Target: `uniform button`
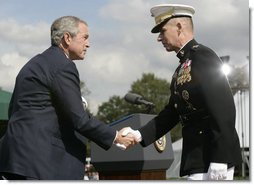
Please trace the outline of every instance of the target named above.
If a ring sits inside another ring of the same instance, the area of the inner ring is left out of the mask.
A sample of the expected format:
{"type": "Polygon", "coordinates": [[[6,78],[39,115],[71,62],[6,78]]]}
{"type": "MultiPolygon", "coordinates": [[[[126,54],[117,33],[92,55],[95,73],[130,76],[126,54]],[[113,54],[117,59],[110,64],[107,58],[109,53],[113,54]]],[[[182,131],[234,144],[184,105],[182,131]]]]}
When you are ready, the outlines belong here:
{"type": "Polygon", "coordinates": [[[177,104],[174,104],[174,107],[177,108],[177,104]]]}

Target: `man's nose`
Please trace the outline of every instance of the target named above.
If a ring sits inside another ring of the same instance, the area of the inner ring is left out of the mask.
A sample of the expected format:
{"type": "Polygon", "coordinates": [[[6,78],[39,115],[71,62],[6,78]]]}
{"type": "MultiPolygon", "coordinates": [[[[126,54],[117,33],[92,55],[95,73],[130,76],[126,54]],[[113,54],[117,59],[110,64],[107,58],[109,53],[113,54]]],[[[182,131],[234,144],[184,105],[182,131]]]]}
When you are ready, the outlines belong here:
{"type": "Polygon", "coordinates": [[[157,38],[157,41],[160,42],[162,41],[162,38],[160,33],[157,38]]]}
{"type": "Polygon", "coordinates": [[[90,43],[87,39],[86,46],[88,49],[90,47],[90,43]]]}

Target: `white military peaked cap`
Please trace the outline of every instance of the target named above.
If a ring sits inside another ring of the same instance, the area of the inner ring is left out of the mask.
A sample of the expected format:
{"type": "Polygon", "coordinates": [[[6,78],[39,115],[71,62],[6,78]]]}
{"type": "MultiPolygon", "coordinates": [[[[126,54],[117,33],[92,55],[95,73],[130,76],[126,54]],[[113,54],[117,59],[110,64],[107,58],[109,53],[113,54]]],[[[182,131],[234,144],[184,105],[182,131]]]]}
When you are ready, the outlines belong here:
{"type": "Polygon", "coordinates": [[[152,30],[151,31],[152,33],[156,33],[160,32],[160,30],[163,24],[167,22],[169,19],[177,17],[191,17],[194,15],[195,11],[193,7],[192,6],[177,4],[159,4],[161,5],[157,5],[151,8],[150,12],[151,12],[152,17],[155,17],[155,24],[156,24],[152,30]]]}

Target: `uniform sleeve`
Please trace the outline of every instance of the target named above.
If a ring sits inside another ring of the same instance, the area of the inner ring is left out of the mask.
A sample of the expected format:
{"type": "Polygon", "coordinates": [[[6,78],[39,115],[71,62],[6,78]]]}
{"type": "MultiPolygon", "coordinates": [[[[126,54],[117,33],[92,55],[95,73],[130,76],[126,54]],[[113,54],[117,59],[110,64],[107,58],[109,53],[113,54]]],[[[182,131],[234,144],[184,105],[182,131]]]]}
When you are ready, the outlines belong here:
{"type": "Polygon", "coordinates": [[[179,119],[179,117],[173,105],[173,100],[172,95],[169,100],[169,102],[161,112],[155,118],[150,121],[144,126],[139,129],[140,133],[141,133],[142,139],[141,145],[143,146],[147,146],[149,145],[164,135],[168,132],[178,123],[179,119]]]}
{"type": "Polygon", "coordinates": [[[72,61],[70,63],[63,67],[63,69],[56,74],[53,81],[52,86],[53,100],[56,105],[56,110],[61,118],[67,119],[65,121],[72,125],[74,129],[82,135],[86,137],[96,143],[100,146],[105,149],[109,149],[112,144],[116,134],[116,131],[107,125],[89,115],[83,108],[81,97],[79,75],[75,65],[72,61]]]}
{"type": "Polygon", "coordinates": [[[221,72],[221,62],[219,58],[213,51],[209,50],[201,50],[196,53],[192,61],[197,61],[195,65],[193,63],[193,73],[198,76],[196,77],[200,83],[200,87],[201,93],[204,99],[205,105],[212,119],[210,123],[211,135],[211,145],[212,157],[211,162],[226,162],[230,155],[233,155],[228,152],[233,150],[224,150],[225,146],[232,148],[234,148],[232,141],[235,127],[235,109],[234,102],[230,87],[225,75],[221,72]]]}

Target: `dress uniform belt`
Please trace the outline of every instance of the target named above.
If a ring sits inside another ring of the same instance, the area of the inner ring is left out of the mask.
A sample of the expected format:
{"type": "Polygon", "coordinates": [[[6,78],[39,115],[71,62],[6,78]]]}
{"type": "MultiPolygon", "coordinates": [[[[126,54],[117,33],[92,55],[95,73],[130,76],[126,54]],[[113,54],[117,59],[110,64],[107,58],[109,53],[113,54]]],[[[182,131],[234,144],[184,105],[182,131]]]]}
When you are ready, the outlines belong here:
{"type": "Polygon", "coordinates": [[[197,122],[208,118],[210,117],[208,113],[208,112],[203,109],[199,109],[201,110],[197,110],[190,113],[185,114],[181,114],[180,117],[179,115],[181,123],[183,127],[188,125],[189,124],[193,122],[197,122]]]}

